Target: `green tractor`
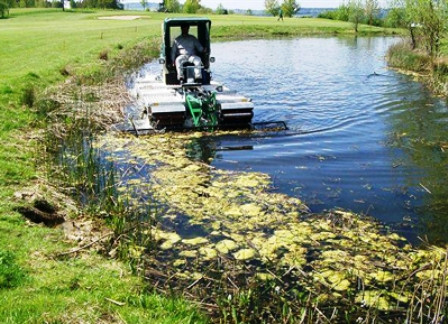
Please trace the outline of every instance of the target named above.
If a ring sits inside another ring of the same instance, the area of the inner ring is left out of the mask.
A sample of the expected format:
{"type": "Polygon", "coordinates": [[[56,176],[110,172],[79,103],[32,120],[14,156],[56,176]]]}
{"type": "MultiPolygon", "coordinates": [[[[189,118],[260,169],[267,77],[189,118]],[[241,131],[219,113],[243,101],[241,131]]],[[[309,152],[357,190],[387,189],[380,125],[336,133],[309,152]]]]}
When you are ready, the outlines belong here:
{"type": "Polygon", "coordinates": [[[162,66],[162,74],[148,74],[137,78],[133,92],[140,106],[143,106],[144,119],[133,123],[135,129],[159,130],[164,129],[196,129],[213,130],[219,128],[250,128],[253,115],[254,104],[247,98],[229,89],[222,84],[212,80],[210,65],[215,60],[210,55],[210,37],[211,21],[206,18],[166,18],[162,26],[162,44],[159,62],[162,66]],[[177,59],[177,48],[173,49],[176,39],[181,33],[181,28],[187,27],[189,34],[195,37],[199,43],[198,48],[203,50],[197,53],[201,63],[177,59]]]}

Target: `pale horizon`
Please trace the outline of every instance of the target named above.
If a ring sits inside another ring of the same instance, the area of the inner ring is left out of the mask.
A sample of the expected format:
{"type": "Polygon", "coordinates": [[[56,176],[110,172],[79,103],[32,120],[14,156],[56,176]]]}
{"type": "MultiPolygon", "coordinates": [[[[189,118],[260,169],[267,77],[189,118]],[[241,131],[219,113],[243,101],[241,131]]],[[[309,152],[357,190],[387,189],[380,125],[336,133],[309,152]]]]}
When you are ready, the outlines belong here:
{"type": "MultiPolygon", "coordinates": [[[[227,9],[240,9],[265,10],[264,0],[248,0],[244,1],[238,0],[201,0],[201,4],[206,7],[213,9],[217,8],[220,3],[223,7],[227,9]]],[[[341,4],[348,1],[338,0],[300,0],[296,2],[303,8],[337,8],[341,4]]],[[[379,0],[380,6],[385,6],[387,1],[388,0],[379,0]]],[[[278,0],[279,4],[283,0],[278,0]]],[[[185,1],[181,1],[182,3],[185,1]]]]}
{"type": "MultiPolygon", "coordinates": [[[[236,9],[249,10],[247,9],[256,10],[264,10],[265,8],[264,4],[265,0],[248,0],[244,1],[238,0],[200,0],[201,5],[214,10],[221,4],[225,9],[229,9],[231,10],[236,9]]],[[[300,0],[296,2],[302,7],[300,8],[336,8],[343,3],[349,1],[339,0],[300,0]]],[[[140,0],[118,0],[122,3],[136,3],[140,2],[140,0]]],[[[380,6],[385,7],[390,0],[379,0],[380,6]]],[[[149,0],[149,2],[157,3],[162,1],[154,0],[149,0]]],[[[179,2],[183,4],[186,0],[179,0],[179,2]]],[[[284,0],[278,0],[279,4],[284,0]]]]}

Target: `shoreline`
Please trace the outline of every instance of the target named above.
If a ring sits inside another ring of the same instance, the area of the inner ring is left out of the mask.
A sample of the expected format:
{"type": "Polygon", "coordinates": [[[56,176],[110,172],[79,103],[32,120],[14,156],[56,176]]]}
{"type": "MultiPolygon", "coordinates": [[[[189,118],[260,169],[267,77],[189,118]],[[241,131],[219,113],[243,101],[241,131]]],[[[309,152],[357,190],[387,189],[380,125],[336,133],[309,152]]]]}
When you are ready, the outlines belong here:
{"type": "MultiPolygon", "coordinates": [[[[148,285],[142,282],[140,277],[137,277],[129,272],[124,272],[124,275],[120,274],[124,266],[123,264],[115,267],[111,263],[115,265],[115,260],[108,261],[104,264],[104,268],[96,263],[102,263],[105,258],[97,256],[97,252],[88,250],[83,250],[82,254],[74,254],[70,257],[59,258],[55,258],[54,255],[60,253],[61,249],[66,250],[67,246],[67,242],[63,242],[63,247],[60,242],[66,240],[58,229],[50,229],[30,224],[24,221],[13,209],[13,207],[20,203],[15,202],[13,203],[9,202],[5,204],[2,200],[2,210],[8,214],[0,224],[4,227],[8,226],[12,227],[12,231],[18,238],[14,239],[13,243],[3,241],[0,246],[3,250],[6,247],[13,248],[20,246],[21,240],[26,239],[32,241],[33,245],[22,247],[17,251],[17,262],[24,270],[29,272],[32,279],[31,283],[27,282],[23,282],[14,288],[12,292],[3,291],[3,297],[7,300],[6,307],[12,307],[12,311],[14,308],[13,301],[15,300],[15,296],[21,296],[27,293],[30,288],[38,294],[41,299],[37,301],[45,303],[52,299],[55,303],[55,305],[50,311],[50,315],[46,315],[48,320],[59,320],[70,319],[70,317],[81,319],[90,318],[94,319],[93,322],[101,318],[102,315],[95,311],[91,310],[89,314],[88,310],[84,312],[76,306],[79,302],[81,304],[86,303],[90,305],[95,305],[104,313],[108,314],[109,318],[114,319],[120,318],[123,316],[132,322],[132,318],[139,318],[141,315],[143,319],[149,307],[143,305],[151,305],[149,299],[152,292],[148,293],[148,285]],[[73,294],[74,296],[69,304],[72,309],[66,310],[65,306],[67,305],[65,294],[73,294]],[[45,289],[50,289],[50,292],[54,292],[56,296],[49,298],[51,297],[45,295],[45,289]],[[47,246],[48,242],[42,247],[38,242],[45,242],[49,237],[51,240],[51,245],[47,246]],[[116,287],[112,291],[105,288],[110,281],[110,286],[116,287]],[[104,279],[95,284],[95,278],[99,276],[104,279]],[[92,288],[99,293],[96,294],[98,295],[92,294],[92,288]],[[56,269],[56,275],[53,274],[52,269],[56,269]],[[110,275],[107,268],[112,269],[110,275]],[[67,275],[71,270],[75,273],[67,275]],[[60,275],[66,273],[66,277],[60,275]],[[93,268],[97,271],[88,270],[93,268]],[[55,291],[51,290],[54,285],[55,291]],[[135,300],[142,300],[140,303],[135,300]],[[121,282],[126,280],[126,284],[121,282]],[[46,285],[52,285],[50,288],[46,285]],[[36,235],[35,239],[31,238],[36,235]],[[131,294],[127,292],[131,290],[131,294]],[[39,283],[36,285],[36,280],[39,283]],[[16,221],[17,225],[10,225],[15,224],[16,221]],[[66,314],[72,312],[68,315],[66,314]]],[[[296,246],[297,241],[294,244],[297,248],[290,252],[290,260],[291,264],[287,264],[288,267],[295,267],[288,272],[282,268],[279,269],[279,273],[275,274],[274,278],[270,278],[269,276],[263,276],[269,281],[262,281],[263,285],[267,283],[270,288],[268,296],[274,301],[278,299],[278,291],[283,291],[287,293],[285,295],[293,301],[297,302],[295,292],[287,289],[283,286],[285,280],[278,280],[279,276],[286,273],[287,276],[293,276],[298,280],[305,280],[300,284],[305,288],[309,283],[311,286],[307,288],[314,288],[318,287],[320,291],[324,292],[321,299],[316,298],[321,296],[308,295],[317,299],[317,304],[326,302],[325,300],[329,301],[331,306],[332,297],[332,294],[339,294],[339,298],[345,302],[347,302],[346,306],[351,303],[356,309],[354,313],[355,315],[357,311],[362,312],[362,308],[359,308],[360,299],[356,300],[355,296],[345,295],[346,290],[354,289],[353,282],[357,276],[366,280],[369,278],[375,282],[380,286],[385,288],[391,283],[389,273],[388,262],[385,266],[383,263],[383,272],[378,274],[373,277],[369,275],[359,273],[354,276],[350,273],[346,273],[343,271],[343,275],[337,275],[333,269],[333,273],[325,270],[327,266],[331,268],[331,264],[327,264],[326,261],[329,257],[336,265],[341,267],[341,271],[347,267],[346,260],[339,255],[328,253],[326,254],[327,258],[321,257],[320,256],[315,258],[315,264],[313,264],[316,268],[321,267],[316,277],[313,277],[312,272],[307,273],[305,279],[302,278],[303,274],[303,270],[300,269],[303,264],[303,258],[305,254],[303,249],[309,249],[309,251],[313,251],[321,246],[328,246],[325,244],[336,244],[334,243],[328,243],[327,240],[332,240],[331,229],[339,229],[340,224],[338,222],[337,217],[334,224],[331,222],[322,223],[316,222],[315,224],[310,222],[304,221],[304,223],[300,223],[303,228],[315,228],[320,230],[317,234],[322,234],[321,232],[327,233],[327,235],[313,236],[314,231],[307,232],[306,234],[313,238],[307,241],[305,247],[298,245],[296,246]],[[315,245],[316,241],[321,244],[315,245]],[[311,283],[316,282],[314,287],[311,283]],[[293,263],[297,261],[297,265],[293,263]],[[340,261],[342,263],[336,263],[340,261]],[[277,287],[282,287],[278,289],[277,287]],[[337,289],[333,288],[337,287],[337,289]]],[[[108,83],[102,83],[102,80],[112,78],[111,81],[113,81],[113,73],[116,73],[119,68],[113,64],[124,64],[124,71],[129,68],[138,66],[139,62],[138,60],[127,62],[123,62],[126,58],[118,56],[122,49],[117,48],[107,51],[107,55],[102,57],[107,57],[107,60],[98,60],[94,59],[91,67],[81,66],[77,71],[78,68],[75,63],[72,67],[71,63],[65,65],[61,73],[65,71],[71,77],[75,78],[75,86],[77,83],[80,88],[73,87],[74,91],[66,91],[69,93],[92,94],[85,97],[89,100],[82,102],[77,102],[80,104],[91,105],[91,107],[96,107],[95,102],[101,102],[101,95],[108,95],[103,91],[99,90],[95,90],[94,86],[98,83],[102,86],[108,87],[108,83]],[[93,98],[92,100],[87,98],[93,98]]],[[[53,98],[48,96],[48,94],[43,94],[42,98],[39,95],[40,91],[34,90],[29,92],[28,102],[30,106],[24,110],[28,113],[26,120],[33,120],[34,122],[38,121],[36,131],[41,131],[42,127],[50,125],[55,122],[61,122],[63,127],[67,126],[67,129],[74,128],[79,125],[82,125],[82,119],[79,120],[80,124],[77,124],[76,118],[68,119],[68,124],[66,117],[70,114],[62,113],[58,115],[58,110],[62,107],[58,104],[54,104],[59,102],[63,104],[67,104],[67,108],[76,107],[76,102],[73,98],[67,97],[68,99],[61,100],[61,98],[56,96],[53,98]],[[48,116],[54,116],[55,120],[47,119],[48,116]],[[33,114],[40,115],[40,117],[35,119],[33,114]],[[37,96],[33,99],[32,94],[37,96]],[[44,99],[43,103],[39,99],[44,99]],[[40,104],[45,103],[45,106],[40,104]]],[[[33,147],[33,151],[27,153],[32,156],[35,164],[34,167],[37,169],[33,169],[33,165],[29,166],[31,168],[30,175],[16,183],[8,183],[6,191],[2,191],[2,197],[9,197],[12,191],[21,187],[24,186],[27,181],[36,182],[40,182],[39,178],[51,177],[53,165],[46,166],[48,169],[43,170],[37,166],[40,164],[41,166],[46,165],[38,161],[46,161],[41,158],[37,159],[36,155],[47,150],[52,151],[51,147],[46,145],[42,147],[43,142],[38,143],[40,139],[37,137],[32,145],[33,147]]],[[[223,310],[230,313],[235,309],[242,312],[242,311],[247,310],[246,316],[250,316],[251,307],[255,307],[257,302],[263,303],[267,302],[266,306],[270,306],[270,301],[266,301],[263,299],[262,290],[259,290],[261,286],[259,282],[255,281],[250,281],[256,285],[251,287],[253,287],[255,292],[260,294],[251,299],[245,295],[248,292],[242,288],[237,290],[229,284],[228,291],[232,291],[233,300],[228,300],[226,305],[225,299],[228,297],[226,295],[224,299],[220,300],[223,304],[223,310]],[[240,303],[246,300],[249,300],[249,304],[245,304],[242,307],[240,303]],[[246,305],[247,309],[243,308],[246,305]]],[[[247,246],[245,242],[238,242],[236,236],[227,239],[231,239],[240,246],[239,254],[235,254],[238,252],[233,250],[232,246],[228,245],[232,243],[227,242],[222,244],[227,249],[233,251],[229,255],[235,258],[239,258],[243,261],[248,260],[250,255],[257,255],[271,257],[273,257],[269,254],[275,252],[268,249],[265,251],[260,248],[255,249],[252,245],[256,245],[265,242],[263,241],[256,241],[259,243],[253,243],[247,246]]],[[[360,298],[365,301],[368,305],[372,306],[372,311],[381,303],[380,312],[389,312],[389,303],[392,301],[405,303],[401,297],[383,293],[379,295],[373,292],[365,291],[365,296],[360,298]]],[[[184,319],[189,317],[194,318],[198,321],[206,321],[193,309],[180,302],[177,307],[181,313],[179,314],[177,308],[167,308],[167,312],[162,310],[165,305],[155,311],[158,315],[153,313],[149,316],[160,316],[160,321],[167,316],[185,316],[178,319],[179,324],[184,319]]],[[[134,269],[134,273],[142,274],[139,269],[139,262],[142,260],[146,262],[151,261],[142,256],[140,247],[141,243],[138,241],[134,241],[130,240],[129,246],[123,246],[123,251],[126,252],[124,256],[132,256],[129,259],[123,258],[123,261],[117,263],[127,262],[130,267],[134,269]]],[[[285,249],[292,245],[287,232],[291,230],[291,229],[299,231],[301,230],[298,226],[294,225],[296,215],[292,213],[296,212],[291,209],[291,213],[286,214],[291,220],[285,228],[283,224],[276,224],[278,232],[276,238],[283,244],[285,249]]],[[[139,47],[133,45],[126,49],[130,51],[130,56],[139,57],[144,60],[153,57],[154,59],[158,55],[157,51],[158,43],[157,39],[152,39],[151,48],[139,47]]],[[[111,221],[111,223],[118,232],[120,239],[115,238],[113,242],[121,244],[123,238],[130,234],[120,226],[124,225],[120,223],[120,214],[114,214],[117,210],[112,209],[107,212],[104,220],[111,221]]],[[[241,205],[229,210],[228,214],[233,217],[239,217],[243,212],[253,216],[256,211],[260,211],[260,207],[257,207],[258,202],[255,200],[242,209],[241,205]]],[[[195,246],[195,244],[205,244],[204,242],[178,241],[176,237],[168,236],[166,232],[160,231],[159,236],[162,244],[181,244],[189,246],[195,246]]],[[[250,180],[254,183],[254,189],[246,188],[247,194],[250,197],[257,197],[250,191],[255,189],[259,196],[260,195],[266,195],[261,189],[266,185],[266,180],[262,175],[261,177],[257,176],[250,180]],[[258,188],[258,184],[262,185],[262,187],[258,188]]],[[[174,191],[174,195],[166,192],[166,188],[160,188],[160,194],[176,203],[179,200],[178,197],[183,197],[184,193],[180,191],[174,191]]],[[[39,312],[39,305],[33,305],[30,308],[30,301],[25,300],[18,310],[24,312],[24,309],[31,308],[34,312],[34,318],[38,318],[39,312]]],[[[343,224],[353,225],[353,222],[358,223],[364,226],[370,226],[369,224],[365,224],[354,215],[350,215],[342,215],[345,220],[343,224]]],[[[436,250],[427,254],[423,253],[419,256],[422,260],[431,259],[433,256],[438,255],[434,260],[439,258],[442,259],[443,251],[436,250]]],[[[170,175],[177,174],[178,170],[177,164],[173,164],[173,168],[166,168],[158,171],[161,172],[171,172],[170,175]]],[[[201,165],[197,166],[193,163],[185,161],[186,167],[190,167],[190,169],[194,169],[199,172],[203,171],[201,165]]],[[[237,29],[241,27],[238,26],[227,29],[223,26],[221,32],[230,35],[237,29]]],[[[203,279],[195,278],[193,282],[191,282],[191,278],[187,278],[189,281],[188,287],[193,288],[203,279]],[[197,283],[196,280],[200,280],[197,283]]],[[[223,195],[218,191],[212,191],[203,194],[216,195],[217,199],[222,199],[221,195],[224,197],[227,195],[223,195]]],[[[285,198],[280,196],[275,196],[276,202],[274,205],[281,204],[285,198]]],[[[204,253],[211,252],[209,249],[214,249],[215,247],[203,246],[204,253]]],[[[42,78],[37,78],[30,74],[27,78],[31,78],[31,85],[33,80],[42,80],[42,78]]],[[[75,181],[72,187],[76,189],[77,182],[80,178],[76,175],[74,178],[75,181]]],[[[23,128],[17,127],[20,132],[30,125],[26,123],[22,125],[23,128]]],[[[26,146],[25,142],[21,140],[16,145],[19,147],[26,146]]],[[[287,309],[293,309],[296,305],[286,303],[287,309]]],[[[396,236],[389,239],[385,239],[389,247],[389,243],[395,240],[396,236]]],[[[177,207],[189,211],[190,207],[181,205],[177,207]]],[[[206,216],[211,212],[205,209],[200,212],[206,216]]],[[[64,87],[68,87],[67,76],[63,78],[65,83],[64,87]]],[[[163,161],[166,163],[176,163],[179,161],[173,160],[163,161]]],[[[89,182],[88,175],[83,184],[88,186],[89,182]]],[[[3,309],[0,314],[6,315],[9,310],[3,309]]],[[[20,109],[20,107],[10,107],[11,112],[15,112],[15,109],[20,109]]],[[[354,240],[356,238],[348,237],[344,237],[346,241],[354,240]]],[[[45,194],[50,198],[53,194],[48,191],[45,194]]],[[[338,301],[335,305],[339,305],[343,309],[344,305],[338,301]]],[[[3,95],[8,95],[9,90],[3,90],[3,95]]],[[[231,178],[227,175],[221,175],[222,179],[231,178]]],[[[194,188],[200,190],[205,190],[199,185],[194,188]]],[[[233,262],[231,257],[227,256],[225,260],[231,260],[228,262],[233,262]]],[[[271,32],[275,34],[279,29],[274,28],[271,32]]],[[[331,252],[331,249],[323,251],[321,247],[320,252],[331,252]]],[[[193,174],[199,178],[201,178],[203,174],[193,174]]],[[[291,205],[299,205],[299,202],[291,202],[291,205]]],[[[360,266],[356,266],[353,270],[361,270],[360,266]]],[[[222,218],[220,223],[225,223],[227,219],[222,218]]],[[[261,246],[265,245],[268,246],[272,245],[270,241],[266,241],[271,244],[261,244],[261,246]]],[[[19,152],[14,153],[21,157],[23,153],[19,152]]],[[[168,299],[165,303],[172,303],[172,299],[168,299]]],[[[338,248],[334,247],[337,251],[344,248],[342,246],[338,248]]],[[[307,295],[305,293],[303,302],[306,302],[307,295]]],[[[187,262],[191,261],[187,255],[185,257],[187,262]]],[[[340,235],[345,235],[342,227],[340,235]]],[[[379,257],[378,262],[386,262],[379,257]]],[[[65,130],[61,129],[59,133],[64,134],[65,130]]],[[[262,29],[254,28],[258,33],[262,29]]],[[[11,134],[7,132],[2,135],[7,136],[11,134]]],[[[14,94],[15,89],[11,86],[11,90],[14,94]]],[[[73,242],[68,244],[73,249],[73,242]]],[[[145,42],[149,42],[150,38],[148,36],[145,42]]],[[[394,271],[399,271],[397,270],[390,270],[390,272],[396,274],[394,271]]],[[[98,234],[100,238],[106,234],[98,234]]],[[[40,85],[41,87],[46,88],[47,85],[40,85]]],[[[162,173],[160,179],[164,179],[163,173],[162,173]]],[[[161,148],[156,144],[155,149],[161,148]]],[[[77,214],[76,210],[72,216],[78,215],[77,214]]],[[[253,234],[254,238],[258,237],[257,234],[253,234]]],[[[59,95],[64,92],[55,92],[59,95]]],[[[101,33],[101,39],[103,39],[103,33],[101,33]]],[[[374,234],[376,234],[375,230],[372,228],[374,234]]],[[[360,244],[367,244],[366,242],[362,243],[358,242],[360,244]]],[[[173,175],[168,178],[175,178],[173,175]]],[[[221,185],[217,183],[216,186],[218,187],[221,185]]],[[[117,247],[112,244],[112,248],[117,247]]],[[[213,284],[213,279],[209,281],[213,284]]],[[[320,309],[316,306],[316,311],[320,309]]],[[[290,312],[287,316],[292,316],[290,312]]],[[[171,149],[169,146],[167,152],[171,149]]],[[[225,226],[231,226],[229,223],[225,226]]],[[[269,240],[270,236],[265,238],[269,240]]],[[[139,26],[136,28],[144,28],[139,26]]],[[[27,87],[24,89],[32,89],[27,87]]],[[[105,118],[100,116],[97,118],[105,118]]],[[[99,213],[100,215],[104,215],[103,213],[99,213]]],[[[250,225],[249,221],[246,225],[250,225]]],[[[401,275],[397,274],[397,278],[401,275]]],[[[233,280],[231,276],[229,280],[233,280]]],[[[228,280],[224,281],[228,284],[228,280]]],[[[208,285],[204,285],[205,289],[208,285]]],[[[388,289],[384,288],[384,292],[388,289]]],[[[111,42],[112,46],[115,43],[111,42]]],[[[242,262],[243,266],[246,263],[242,262]]],[[[261,34],[258,36],[265,36],[261,34]]],[[[364,234],[358,236],[362,237],[364,234]]],[[[112,249],[108,252],[114,251],[112,249]]],[[[121,250],[114,250],[119,252],[121,250]]],[[[439,267],[435,265],[438,270],[439,267]]],[[[60,78],[59,76],[54,79],[60,78]]],[[[56,168],[53,172],[57,171],[56,168]]],[[[199,212],[198,217],[201,215],[199,212]]],[[[268,270],[272,271],[269,267],[268,270]]],[[[333,34],[328,36],[334,36],[333,34]]],[[[56,84],[60,84],[58,81],[56,84]]],[[[67,213],[71,213],[68,210],[67,213]]],[[[419,265],[421,263],[415,263],[419,265]]],[[[207,290],[203,291],[207,293],[207,290]]],[[[292,208],[291,206],[287,208],[292,208]]],[[[441,287],[443,287],[442,283],[441,287]]],[[[303,301],[299,301],[299,303],[303,301]]]]}

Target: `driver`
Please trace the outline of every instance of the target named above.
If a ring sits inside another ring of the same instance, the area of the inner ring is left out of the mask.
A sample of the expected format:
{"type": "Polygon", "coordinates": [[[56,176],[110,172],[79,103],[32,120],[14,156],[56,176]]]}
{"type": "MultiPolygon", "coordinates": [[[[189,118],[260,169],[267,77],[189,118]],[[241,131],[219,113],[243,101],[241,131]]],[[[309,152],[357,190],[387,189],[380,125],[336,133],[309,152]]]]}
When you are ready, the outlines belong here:
{"type": "Polygon", "coordinates": [[[202,63],[201,59],[198,55],[206,52],[206,49],[203,47],[195,36],[189,34],[189,30],[190,26],[187,24],[183,24],[181,27],[181,35],[177,37],[174,41],[171,54],[172,58],[173,65],[176,66],[178,80],[182,82],[183,80],[183,74],[182,67],[184,63],[188,62],[193,63],[195,67],[194,71],[195,79],[202,79],[201,68],[202,63]]]}

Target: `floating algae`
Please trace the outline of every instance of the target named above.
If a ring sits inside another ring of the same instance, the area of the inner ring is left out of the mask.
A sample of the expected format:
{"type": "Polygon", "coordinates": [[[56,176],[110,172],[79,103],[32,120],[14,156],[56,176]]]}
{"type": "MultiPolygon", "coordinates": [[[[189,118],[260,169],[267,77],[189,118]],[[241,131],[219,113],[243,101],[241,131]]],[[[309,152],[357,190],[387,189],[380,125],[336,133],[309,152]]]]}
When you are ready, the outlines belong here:
{"type": "MultiPolygon", "coordinates": [[[[417,288],[421,289],[430,284],[420,279],[433,279],[442,280],[444,273],[442,266],[446,253],[445,249],[435,248],[415,250],[396,234],[382,234],[377,223],[349,212],[336,211],[322,215],[309,215],[306,207],[300,199],[269,191],[270,179],[266,174],[254,172],[241,172],[217,170],[202,162],[187,158],[187,148],[193,139],[199,137],[201,133],[187,134],[172,133],[141,138],[104,136],[97,143],[97,147],[108,152],[111,157],[123,158],[123,148],[127,149],[127,165],[136,166],[151,165],[150,184],[136,179],[130,182],[119,178],[117,182],[125,188],[146,185],[155,199],[171,209],[170,213],[160,216],[163,220],[158,226],[156,237],[164,254],[163,259],[168,269],[183,278],[199,277],[198,271],[205,271],[214,260],[233,260],[231,267],[257,264],[254,277],[263,280],[273,280],[272,270],[287,273],[297,287],[313,292],[331,291],[317,296],[328,303],[336,302],[343,296],[353,298],[356,303],[373,307],[383,311],[398,307],[399,303],[407,303],[417,288]],[[185,216],[187,225],[200,227],[207,235],[183,237],[176,225],[174,213],[185,216]]],[[[142,199],[130,199],[130,203],[140,203],[142,199]]]]}
{"type": "Polygon", "coordinates": [[[225,239],[216,244],[215,247],[217,251],[223,254],[228,254],[229,252],[234,250],[238,248],[238,246],[233,240],[225,239]]]}
{"type": "Polygon", "coordinates": [[[236,260],[248,260],[252,259],[256,256],[256,252],[254,249],[248,248],[249,249],[244,249],[240,250],[233,254],[236,260]]]}

